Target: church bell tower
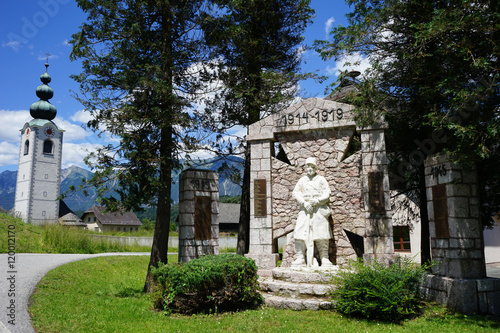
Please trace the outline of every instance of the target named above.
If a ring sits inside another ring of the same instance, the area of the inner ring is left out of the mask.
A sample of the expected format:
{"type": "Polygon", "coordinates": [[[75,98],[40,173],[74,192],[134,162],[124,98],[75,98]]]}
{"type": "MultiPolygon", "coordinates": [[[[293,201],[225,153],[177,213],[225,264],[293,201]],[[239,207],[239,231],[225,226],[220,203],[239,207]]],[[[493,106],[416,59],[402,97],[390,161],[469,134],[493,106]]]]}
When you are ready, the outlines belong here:
{"type": "Polygon", "coordinates": [[[57,222],[59,215],[59,202],[58,198],[60,194],[61,165],[63,134],[64,130],[60,128],[52,121],[56,115],[58,109],[47,100],[53,97],[53,89],[47,85],[51,82],[51,78],[47,71],[49,64],[45,63],[46,71],[40,77],[42,84],[36,88],[36,95],[41,99],[30,106],[30,114],[34,119],[26,123],[21,130],[21,139],[14,208],[15,214],[26,222],[34,224],[51,223],[57,222]]]}

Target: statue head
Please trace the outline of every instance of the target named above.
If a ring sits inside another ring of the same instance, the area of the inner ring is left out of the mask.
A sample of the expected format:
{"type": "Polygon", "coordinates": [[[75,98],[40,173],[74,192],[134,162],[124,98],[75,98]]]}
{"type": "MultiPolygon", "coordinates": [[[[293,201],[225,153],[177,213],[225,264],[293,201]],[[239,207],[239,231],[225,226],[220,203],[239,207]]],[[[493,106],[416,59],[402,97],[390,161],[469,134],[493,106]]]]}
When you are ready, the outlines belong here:
{"type": "Polygon", "coordinates": [[[306,163],[305,168],[308,175],[308,176],[312,177],[316,175],[317,165],[316,159],[313,157],[311,157],[306,159],[306,163]]]}

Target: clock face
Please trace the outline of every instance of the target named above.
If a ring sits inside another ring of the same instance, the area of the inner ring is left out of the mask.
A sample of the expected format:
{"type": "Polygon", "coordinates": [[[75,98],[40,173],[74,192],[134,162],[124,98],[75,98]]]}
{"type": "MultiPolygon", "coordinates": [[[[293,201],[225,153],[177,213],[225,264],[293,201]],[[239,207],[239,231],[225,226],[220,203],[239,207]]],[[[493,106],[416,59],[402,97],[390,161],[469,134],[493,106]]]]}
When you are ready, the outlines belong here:
{"type": "Polygon", "coordinates": [[[49,137],[50,137],[54,136],[55,132],[54,128],[50,126],[49,126],[44,129],[44,131],[45,135],[49,137]]]}

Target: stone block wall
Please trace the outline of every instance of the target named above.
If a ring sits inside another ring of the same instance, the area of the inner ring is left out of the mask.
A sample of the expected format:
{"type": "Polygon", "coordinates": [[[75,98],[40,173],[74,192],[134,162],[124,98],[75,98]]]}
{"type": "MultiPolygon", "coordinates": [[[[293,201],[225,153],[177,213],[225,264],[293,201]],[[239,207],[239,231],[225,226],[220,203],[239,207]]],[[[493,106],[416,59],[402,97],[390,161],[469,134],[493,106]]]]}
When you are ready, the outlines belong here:
{"type": "Polygon", "coordinates": [[[380,125],[368,128],[359,129],[361,134],[362,170],[363,190],[366,225],[364,243],[364,257],[367,261],[374,259],[387,263],[393,262],[394,254],[393,234],[391,208],[390,190],[388,172],[388,162],[385,147],[385,137],[384,130],[386,127],[385,123],[380,125]]]}
{"type": "Polygon", "coordinates": [[[465,168],[452,162],[447,155],[436,155],[428,158],[425,162],[425,176],[428,204],[429,229],[431,240],[431,255],[436,264],[432,269],[433,275],[428,276],[421,290],[427,299],[444,304],[457,311],[469,314],[487,314],[500,315],[500,279],[487,278],[482,235],[483,233],[479,218],[479,206],[477,188],[477,174],[475,168],[465,168]]]}
{"type": "Polygon", "coordinates": [[[428,202],[429,228],[431,240],[431,251],[432,259],[440,264],[433,269],[433,274],[455,278],[482,278],[486,276],[482,227],[479,220],[479,204],[477,190],[477,175],[475,169],[465,169],[448,160],[447,155],[438,155],[427,159],[425,163],[426,185],[428,202]],[[433,198],[439,194],[440,198],[433,198]]]}
{"type": "Polygon", "coordinates": [[[186,262],[204,255],[219,255],[219,224],[218,220],[219,210],[219,195],[218,176],[215,171],[207,170],[200,170],[188,169],[181,173],[179,181],[179,262],[186,262]]]}

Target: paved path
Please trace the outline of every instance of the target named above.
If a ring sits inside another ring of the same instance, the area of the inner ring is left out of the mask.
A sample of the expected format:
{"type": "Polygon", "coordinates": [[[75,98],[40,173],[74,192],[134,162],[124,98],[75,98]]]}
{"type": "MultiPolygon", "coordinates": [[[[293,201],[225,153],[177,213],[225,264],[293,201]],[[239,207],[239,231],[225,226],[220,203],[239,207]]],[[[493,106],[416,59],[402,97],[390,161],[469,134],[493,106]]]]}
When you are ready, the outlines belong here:
{"type": "Polygon", "coordinates": [[[115,253],[93,254],[15,254],[15,263],[9,258],[8,254],[0,254],[0,296],[0,333],[34,333],[27,308],[29,299],[39,281],[49,271],[59,266],[70,262],[102,256],[119,255],[149,255],[149,252],[141,252],[139,253],[115,253]]]}

